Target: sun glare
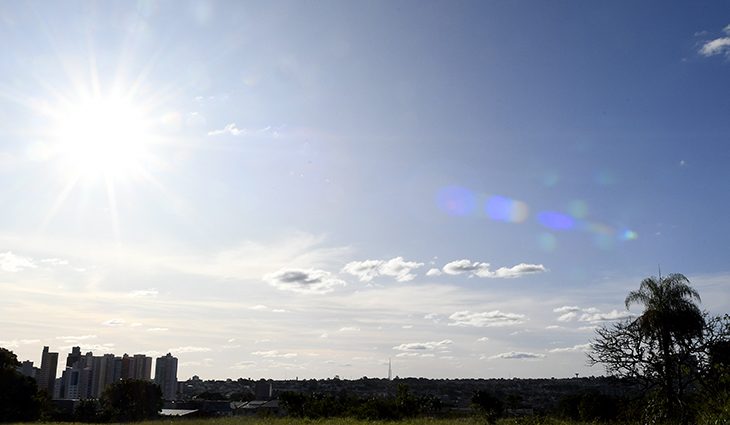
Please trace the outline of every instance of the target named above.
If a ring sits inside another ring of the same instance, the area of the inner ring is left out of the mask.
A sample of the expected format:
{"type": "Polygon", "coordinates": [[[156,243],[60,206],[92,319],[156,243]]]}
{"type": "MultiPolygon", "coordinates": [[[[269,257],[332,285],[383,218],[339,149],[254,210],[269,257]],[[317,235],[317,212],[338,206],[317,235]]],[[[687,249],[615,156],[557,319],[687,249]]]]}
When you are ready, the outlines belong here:
{"type": "Polygon", "coordinates": [[[126,99],[110,97],[90,99],[69,105],[58,114],[57,147],[58,156],[66,170],[78,177],[133,178],[140,174],[148,153],[147,149],[150,142],[150,128],[141,108],[126,99]]]}

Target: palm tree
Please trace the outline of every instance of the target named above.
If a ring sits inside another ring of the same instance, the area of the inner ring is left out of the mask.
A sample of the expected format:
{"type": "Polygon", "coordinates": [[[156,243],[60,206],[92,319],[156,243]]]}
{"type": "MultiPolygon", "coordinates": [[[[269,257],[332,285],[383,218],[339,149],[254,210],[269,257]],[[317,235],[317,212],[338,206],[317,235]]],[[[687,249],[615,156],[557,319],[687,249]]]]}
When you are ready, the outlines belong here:
{"type": "Polygon", "coordinates": [[[666,398],[668,413],[673,413],[675,402],[679,395],[675,386],[675,378],[678,374],[680,365],[675,356],[675,345],[686,341],[701,334],[705,323],[702,313],[695,302],[701,302],[698,292],[690,286],[689,280],[683,274],[671,274],[667,277],[648,277],[641,282],[639,290],[630,292],[626,298],[625,302],[627,310],[632,304],[640,304],[644,305],[644,311],[634,322],[644,336],[658,343],[662,360],[661,375],[660,379],[666,398]]]}

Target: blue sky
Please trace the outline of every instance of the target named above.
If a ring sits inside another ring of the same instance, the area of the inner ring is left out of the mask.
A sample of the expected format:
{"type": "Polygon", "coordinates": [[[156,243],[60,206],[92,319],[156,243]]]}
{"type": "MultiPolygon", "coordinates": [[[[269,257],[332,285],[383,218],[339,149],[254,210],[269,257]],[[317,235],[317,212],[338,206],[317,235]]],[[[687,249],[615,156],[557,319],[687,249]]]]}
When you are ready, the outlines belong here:
{"type": "Polygon", "coordinates": [[[601,367],[587,368],[584,351],[595,327],[630,314],[621,301],[645,276],[671,272],[685,273],[703,296],[703,307],[715,314],[728,312],[729,167],[730,6],[724,2],[667,4],[660,2],[162,2],[9,3],[0,7],[0,115],[0,319],[3,342],[22,358],[38,361],[42,344],[65,353],[73,344],[95,352],[174,354],[180,358],[180,377],[341,377],[384,376],[389,358],[400,376],[453,377],[563,376],[603,374],[601,367]]]}

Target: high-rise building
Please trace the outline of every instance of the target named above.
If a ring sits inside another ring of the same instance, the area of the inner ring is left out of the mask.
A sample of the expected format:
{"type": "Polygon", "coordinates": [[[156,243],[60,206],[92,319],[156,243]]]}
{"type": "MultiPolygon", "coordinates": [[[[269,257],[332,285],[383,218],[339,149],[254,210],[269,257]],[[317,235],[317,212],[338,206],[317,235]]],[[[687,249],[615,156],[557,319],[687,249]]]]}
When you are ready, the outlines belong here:
{"type": "Polygon", "coordinates": [[[132,378],[135,379],[151,380],[152,358],[148,357],[143,354],[135,354],[133,357],[132,378]]]}
{"type": "Polygon", "coordinates": [[[175,400],[177,397],[177,389],[178,385],[177,378],[177,373],[178,359],[169,353],[165,357],[157,357],[155,365],[155,375],[154,382],[160,386],[163,395],[163,399],[168,400],[175,400]]]}
{"type": "Polygon", "coordinates": [[[68,354],[66,362],[66,368],[71,368],[76,366],[76,364],[80,361],[82,357],[80,347],[76,346],[72,348],[72,352],[68,354]]]}
{"type": "Polygon", "coordinates": [[[53,395],[56,376],[58,360],[58,353],[51,353],[48,346],[44,346],[42,354],[40,372],[37,378],[38,388],[41,390],[45,390],[49,395],[53,395]]]}
{"type": "Polygon", "coordinates": [[[36,372],[38,368],[33,367],[33,362],[31,361],[26,361],[28,360],[21,362],[21,366],[17,368],[20,373],[25,376],[33,378],[36,378],[36,372]]]}
{"type": "Polygon", "coordinates": [[[115,381],[114,374],[115,356],[112,354],[106,354],[102,356],[94,356],[92,360],[92,364],[91,368],[93,371],[91,391],[91,398],[99,398],[106,387],[115,381]]]}

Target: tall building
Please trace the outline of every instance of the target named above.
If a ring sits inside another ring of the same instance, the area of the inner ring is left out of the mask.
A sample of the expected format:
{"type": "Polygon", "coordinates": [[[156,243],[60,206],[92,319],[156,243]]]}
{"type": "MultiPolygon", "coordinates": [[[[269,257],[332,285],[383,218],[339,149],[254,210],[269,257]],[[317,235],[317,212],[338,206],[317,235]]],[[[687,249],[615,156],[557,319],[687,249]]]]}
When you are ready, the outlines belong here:
{"type": "Polygon", "coordinates": [[[143,354],[136,354],[131,357],[125,353],[121,359],[121,379],[132,379],[151,380],[152,358],[148,357],[143,354]]]}
{"type": "Polygon", "coordinates": [[[58,353],[51,353],[48,346],[44,346],[42,354],[40,372],[37,378],[38,388],[41,390],[45,390],[49,395],[53,395],[58,361],[58,353]]]}
{"type": "Polygon", "coordinates": [[[91,367],[93,371],[91,393],[91,398],[99,398],[107,386],[116,381],[114,371],[115,373],[115,356],[112,354],[106,354],[102,356],[94,356],[93,358],[91,367]]]}
{"type": "Polygon", "coordinates": [[[143,354],[135,354],[132,359],[133,359],[132,370],[132,374],[131,378],[136,379],[151,380],[152,358],[148,357],[143,354]]]}
{"type": "Polygon", "coordinates": [[[33,378],[36,378],[36,374],[39,368],[35,368],[32,361],[26,361],[28,360],[21,362],[21,366],[17,368],[20,373],[25,376],[33,378]]]}
{"type": "Polygon", "coordinates": [[[76,346],[72,348],[72,352],[68,354],[66,362],[66,368],[71,368],[76,366],[76,364],[80,361],[82,357],[80,347],[76,346]]]}
{"type": "Polygon", "coordinates": [[[169,353],[165,357],[157,357],[155,367],[155,375],[154,382],[160,386],[164,400],[175,400],[177,397],[177,388],[178,384],[177,379],[177,373],[178,359],[169,353]]]}

